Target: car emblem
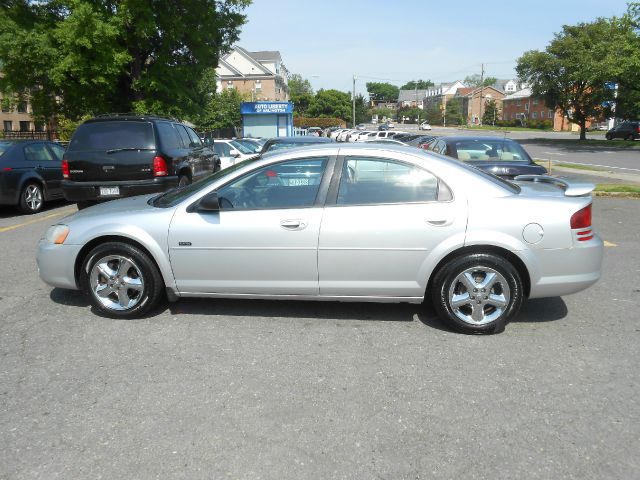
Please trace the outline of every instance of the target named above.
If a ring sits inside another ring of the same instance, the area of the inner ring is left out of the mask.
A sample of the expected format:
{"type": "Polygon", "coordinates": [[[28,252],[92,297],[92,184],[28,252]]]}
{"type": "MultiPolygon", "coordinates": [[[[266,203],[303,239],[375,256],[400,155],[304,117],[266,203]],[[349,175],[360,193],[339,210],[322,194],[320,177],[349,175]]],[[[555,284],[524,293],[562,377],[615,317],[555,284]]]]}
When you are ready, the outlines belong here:
{"type": "Polygon", "coordinates": [[[105,165],[102,167],[105,172],[111,171],[115,169],[115,166],[107,165],[105,165]]]}

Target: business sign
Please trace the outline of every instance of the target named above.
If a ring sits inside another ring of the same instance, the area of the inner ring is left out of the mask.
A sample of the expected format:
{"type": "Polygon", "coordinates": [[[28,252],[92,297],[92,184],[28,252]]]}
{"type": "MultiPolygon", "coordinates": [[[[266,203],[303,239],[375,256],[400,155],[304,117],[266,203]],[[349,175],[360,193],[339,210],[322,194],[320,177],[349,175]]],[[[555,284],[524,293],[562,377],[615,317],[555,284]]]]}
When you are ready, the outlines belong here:
{"type": "Polygon", "coordinates": [[[289,102],[242,102],[240,108],[240,114],[293,114],[293,104],[289,102]]]}

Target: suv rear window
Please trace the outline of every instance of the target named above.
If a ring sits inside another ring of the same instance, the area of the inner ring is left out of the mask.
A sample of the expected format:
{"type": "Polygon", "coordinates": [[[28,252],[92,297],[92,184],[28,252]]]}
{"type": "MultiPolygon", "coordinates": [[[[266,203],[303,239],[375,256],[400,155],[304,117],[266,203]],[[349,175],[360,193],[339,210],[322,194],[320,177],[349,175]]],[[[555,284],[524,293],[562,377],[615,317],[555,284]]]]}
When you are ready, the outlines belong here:
{"type": "Polygon", "coordinates": [[[155,148],[155,142],[153,131],[152,124],[148,122],[128,121],[103,121],[97,122],[87,123],[80,125],[74,134],[67,150],[82,151],[99,151],[117,149],[151,149],[155,148]]]}

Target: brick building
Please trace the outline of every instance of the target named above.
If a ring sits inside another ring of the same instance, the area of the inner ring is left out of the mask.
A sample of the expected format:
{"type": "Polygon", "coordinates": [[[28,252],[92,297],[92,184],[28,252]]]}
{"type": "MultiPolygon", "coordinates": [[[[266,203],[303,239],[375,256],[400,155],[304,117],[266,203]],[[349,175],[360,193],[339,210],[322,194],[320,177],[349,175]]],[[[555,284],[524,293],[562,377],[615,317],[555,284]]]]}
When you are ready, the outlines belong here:
{"type": "MultiPolygon", "coordinates": [[[[579,126],[569,121],[561,112],[547,106],[542,99],[537,98],[533,96],[530,88],[525,88],[503,98],[503,112],[502,116],[503,120],[510,121],[519,120],[525,123],[544,121],[552,121],[554,131],[579,131],[579,126]]],[[[591,121],[587,120],[587,128],[591,127],[591,121]]]]}

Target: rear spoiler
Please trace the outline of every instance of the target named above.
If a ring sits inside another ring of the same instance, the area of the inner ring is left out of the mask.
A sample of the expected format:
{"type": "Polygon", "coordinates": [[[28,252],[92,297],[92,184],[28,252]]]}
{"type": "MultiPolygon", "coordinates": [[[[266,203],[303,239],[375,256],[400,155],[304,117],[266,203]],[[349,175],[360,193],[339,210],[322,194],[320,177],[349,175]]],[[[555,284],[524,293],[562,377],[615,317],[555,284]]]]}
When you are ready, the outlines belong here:
{"type": "Polygon", "coordinates": [[[577,197],[580,196],[588,196],[595,189],[595,185],[590,183],[570,183],[564,180],[546,175],[519,175],[514,178],[514,181],[527,181],[539,183],[544,183],[556,185],[564,190],[565,196],[577,197]]]}

